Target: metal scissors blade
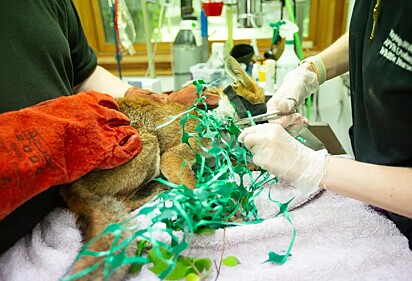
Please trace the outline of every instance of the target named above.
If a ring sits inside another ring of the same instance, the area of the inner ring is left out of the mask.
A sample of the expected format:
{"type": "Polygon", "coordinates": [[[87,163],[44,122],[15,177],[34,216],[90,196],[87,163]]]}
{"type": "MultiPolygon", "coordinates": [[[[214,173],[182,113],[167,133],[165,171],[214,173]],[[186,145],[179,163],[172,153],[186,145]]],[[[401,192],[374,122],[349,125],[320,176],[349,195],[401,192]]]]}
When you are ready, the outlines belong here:
{"type": "Polygon", "coordinates": [[[271,120],[275,120],[281,118],[282,116],[291,114],[296,112],[296,110],[294,107],[291,111],[285,114],[283,114],[279,111],[271,112],[254,116],[249,117],[240,119],[235,121],[234,122],[235,125],[252,125],[251,121],[253,120],[256,124],[256,122],[261,122],[271,120]]]}

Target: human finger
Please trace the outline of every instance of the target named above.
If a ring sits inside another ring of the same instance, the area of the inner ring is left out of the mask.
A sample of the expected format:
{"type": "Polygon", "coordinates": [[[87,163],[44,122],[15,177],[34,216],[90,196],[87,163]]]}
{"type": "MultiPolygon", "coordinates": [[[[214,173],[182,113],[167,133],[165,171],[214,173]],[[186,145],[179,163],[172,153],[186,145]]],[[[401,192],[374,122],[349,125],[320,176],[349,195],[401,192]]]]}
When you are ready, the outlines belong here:
{"type": "Polygon", "coordinates": [[[303,126],[303,125],[307,125],[309,122],[307,118],[302,116],[298,117],[300,118],[295,119],[293,123],[286,127],[285,128],[285,129],[292,130],[296,130],[303,126]]]}
{"type": "Polygon", "coordinates": [[[270,123],[281,125],[283,128],[292,129],[292,128],[297,129],[304,124],[308,124],[308,119],[304,117],[299,113],[291,113],[293,114],[288,114],[283,116],[279,119],[269,120],[270,123]]]}
{"type": "Polygon", "coordinates": [[[252,134],[258,130],[260,125],[255,125],[257,126],[253,126],[245,128],[238,137],[238,141],[242,143],[244,143],[244,140],[248,135],[252,134]]]}

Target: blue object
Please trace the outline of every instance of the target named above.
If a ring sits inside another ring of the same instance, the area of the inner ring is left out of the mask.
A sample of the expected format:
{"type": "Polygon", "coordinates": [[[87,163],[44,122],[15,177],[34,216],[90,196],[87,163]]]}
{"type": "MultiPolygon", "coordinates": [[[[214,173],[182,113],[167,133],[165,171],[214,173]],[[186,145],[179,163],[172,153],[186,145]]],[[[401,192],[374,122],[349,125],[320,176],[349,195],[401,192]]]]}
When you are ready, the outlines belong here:
{"type": "Polygon", "coordinates": [[[141,81],[128,81],[128,85],[129,84],[135,87],[139,88],[143,88],[143,86],[141,81]]]}
{"type": "Polygon", "coordinates": [[[200,19],[201,33],[201,37],[208,37],[208,23],[206,15],[203,9],[202,8],[200,15],[200,19]]]}

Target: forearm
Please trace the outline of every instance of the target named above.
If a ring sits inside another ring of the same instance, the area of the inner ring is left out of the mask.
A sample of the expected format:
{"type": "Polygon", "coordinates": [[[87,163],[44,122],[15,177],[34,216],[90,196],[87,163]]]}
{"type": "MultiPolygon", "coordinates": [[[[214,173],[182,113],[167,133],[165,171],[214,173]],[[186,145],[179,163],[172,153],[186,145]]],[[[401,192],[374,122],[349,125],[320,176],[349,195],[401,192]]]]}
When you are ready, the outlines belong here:
{"type": "MultiPolygon", "coordinates": [[[[341,37],[334,43],[326,49],[317,55],[322,61],[326,69],[326,80],[331,79],[344,73],[348,71],[349,67],[348,35],[348,32],[341,37]]],[[[299,67],[315,72],[315,70],[310,63],[302,63],[299,67]]]]}
{"type": "Polygon", "coordinates": [[[334,43],[318,55],[322,60],[325,65],[327,74],[327,79],[330,79],[340,75],[348,71],[349,67],[349,52],[348,48],[349,44],[349,39],[348,32],[341,37],[334,43]]]}
{"type": "Polygon", "coordinates": [[[334,157],[329,157],[329,161],[326,164],[326,172],[321,181],[321,186],[325,185],[330,191],[368,203],[392,212],[412,218],[412,170],[409,168],[382,166],[369,164],[347,159],[334,157]]]}
{"type": "Polygon", "coordinates": [[[114,97],[123,97],[125,93],[128,88],[132,87],[131,85],[121,80],[103,68],[98,65],[94,72],[86,79],[81,83],[73,88],[73,92],[76,93],[83,91],[87,91],[91,90],[103,93],[107,93],[114,97]]]}

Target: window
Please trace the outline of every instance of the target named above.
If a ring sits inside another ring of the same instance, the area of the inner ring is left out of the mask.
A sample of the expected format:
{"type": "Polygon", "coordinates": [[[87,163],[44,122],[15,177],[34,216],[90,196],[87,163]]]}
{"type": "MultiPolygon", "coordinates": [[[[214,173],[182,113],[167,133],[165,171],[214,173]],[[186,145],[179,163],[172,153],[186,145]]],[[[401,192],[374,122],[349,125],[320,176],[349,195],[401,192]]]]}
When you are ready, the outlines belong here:
{"type": "MultiPolygon", "coordinates": [[[[316,54],[332,43],[345,32],[348,0],[305,0],[302,12],[307,13],[308,17],[303,17],[302,30],[304,52],[305,56],[316,54]]],[[[116,74],[117,70],[115,55],[114,38],[112,15],[108,0],[74,0],[80,16],[85,32],[90,44],[95,50],[98,56],[99,64],[116,74]]],[[[156,75],[171,75],[171,55],[172,41],[179,28],[180,16],[180,0],[156,0],[147,4],[150,17],[149,27],[152,32],[152,42],[157,42],[155,56],[156,75]],[[159,1],[165,4],[162,9],[159,1]],[[162,28],[158,28],[160,21],[162,28]],[[163,11],[166,16],[162,17],[163,11]]],[[[122,62],[123,75],[145,75],[148,66],[146,52],[145,38],[142,23],[143,22],[141,1],[131,0],[125,0],[127,6],[132,19],[136,27],[136,34],[134,42],[135,55],[122,55],[122,62]]],[[[234,43],[250,43],[251,36],[256,36],[259,49],[262,55],[270,46],[273,32],[267,23],[271,21],[271,16],[280,19],[280,9],[276,10],[276,6],[280,6],[280,2],[276,0],[262,2],[263,11],[273,11],[273,15],[263,15],[263,25],[259,30],[249,29],[239,29],[234,26],[233,33],[234,43]]],[[[226,41],[227,36],[226,19],[227,13],[225,4],[221,17],[208,17],[210,43],[216,41],[226,41]]],[[[200,11],[200,1],[193,1],[193,9],[200,11]]],[[[236,7],[233,11],[236,18],[236,7]]],[[[296,0],[299,4],[301,1],[296,0]]]]}

